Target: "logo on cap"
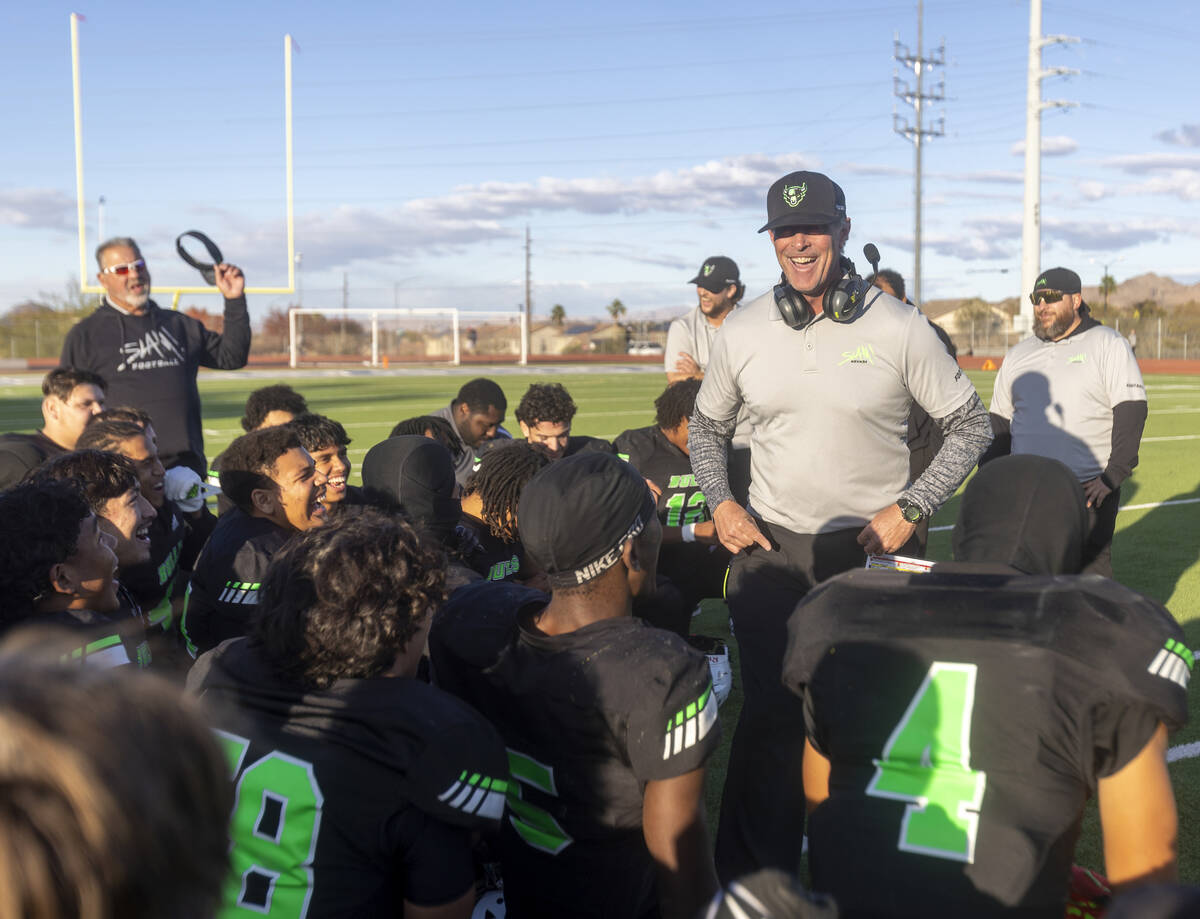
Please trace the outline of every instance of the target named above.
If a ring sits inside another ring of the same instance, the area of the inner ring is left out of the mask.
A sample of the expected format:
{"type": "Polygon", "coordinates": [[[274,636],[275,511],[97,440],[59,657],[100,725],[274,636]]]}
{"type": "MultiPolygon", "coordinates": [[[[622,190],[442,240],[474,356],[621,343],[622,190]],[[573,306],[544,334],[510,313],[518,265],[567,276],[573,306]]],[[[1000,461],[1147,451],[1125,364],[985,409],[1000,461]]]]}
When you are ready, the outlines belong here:
{"type": "Polygon", "coordinates": [[[710,263],[703,266],[702,271],[703,276],[707,277],[711,275],[715,269],[715,264],[710,263]]]}
{"type": "Polygon", "coordinates": [[[790,207],[797,207],[804,199],[807,192],[807,183],[802,183],[799,185],[785,186],[782,191],[783,197],[786,203],[790,207]]]}
{"type": "Polygon", "coordinates": [[[1048,283],[1046,278],[1043,277],[1038,280],[1035,286],[1044,286],[1048,283]]]}

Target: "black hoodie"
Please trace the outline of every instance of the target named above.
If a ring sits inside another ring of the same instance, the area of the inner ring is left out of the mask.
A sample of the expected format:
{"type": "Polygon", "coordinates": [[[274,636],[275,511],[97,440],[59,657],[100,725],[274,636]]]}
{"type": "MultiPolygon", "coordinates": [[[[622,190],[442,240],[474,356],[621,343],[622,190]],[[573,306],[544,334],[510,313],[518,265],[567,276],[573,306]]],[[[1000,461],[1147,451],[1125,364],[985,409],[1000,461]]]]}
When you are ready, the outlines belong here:
{"type": "Polygon", "coordinates": [[[147,411],[153,419],[160,456],[166,465],[186,464],[206,476],[197,371],[201,367],[229,370],[245,367],[251,342],[251,329],[244,296],[225,301],[223,334],[209,331],[197,320],[180,312],[162,309],[151,300],[144,315],[132,315],[116,309],[107,301],[68,331],[60,360],[61,365],[95,372],[105,378],[107,402],[111,405],[132,405],[147,411]]]}
{"type": "Polygon", "coordinates": [[[1056,460],[1034,455],[1012,455],[995,460],[979,470],[964,492],[953,537],[954,559],[959,562],[992,563],[1008,566],[1030,575],[1075,574],[1082,569],[1084,544],[1088,530],[1086,502],[1082,487],[1067,466],[1056,460]]]}

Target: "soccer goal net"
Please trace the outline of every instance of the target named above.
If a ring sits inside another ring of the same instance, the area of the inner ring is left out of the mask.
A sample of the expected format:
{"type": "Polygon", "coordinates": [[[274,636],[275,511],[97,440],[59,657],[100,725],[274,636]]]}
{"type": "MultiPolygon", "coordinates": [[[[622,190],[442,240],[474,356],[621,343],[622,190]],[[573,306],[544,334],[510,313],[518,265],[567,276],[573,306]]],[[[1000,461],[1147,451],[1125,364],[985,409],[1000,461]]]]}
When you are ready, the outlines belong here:
{"type": "Polygon", "coordinates": [[[375,367],[386,367],[397,364],[527,363],[526,317],[521,311],[461,311],[457,309],[372,309],[325,310],[310,308],[292,308],[289,312],[289,347],[291,367],[350,364],[375,367]]]}

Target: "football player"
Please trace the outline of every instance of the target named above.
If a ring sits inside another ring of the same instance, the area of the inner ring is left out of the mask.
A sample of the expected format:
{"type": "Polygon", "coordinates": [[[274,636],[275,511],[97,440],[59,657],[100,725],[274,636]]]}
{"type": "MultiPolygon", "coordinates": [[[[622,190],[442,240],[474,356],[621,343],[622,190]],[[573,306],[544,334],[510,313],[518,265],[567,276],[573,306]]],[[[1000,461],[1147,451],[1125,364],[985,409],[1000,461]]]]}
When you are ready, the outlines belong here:
{"type": "Polygon", "coordinates": [[[717,705],[705,659],[676,635],[650,627],[631,616],[632,597],[654,582],[660,528],[649,489],[635,469],[610,454],[588,453],[549,464],[523,488],[518,510],[522,543],[549,580],[550,596],[518,585],[482,581],[459,589],[435,618],[429,642],[435,680],[479,710],[497,726],[509,750],[509,815],[499,840],[506,900],[512,915],[524,917],[692,917],[715,892],[716,882],[703,816],[703,767],[719,740],[717,705]]]}
{"type": "Polygon", "coordinates": [[[549,459],[554,460],[584,452],[612,453],[612,444],[596,437],[570,435],[571,426],[578,407],[561,383],[533,383],[526,392],[514,412],[522,432],[528,443],[545,454],[549,459]]]}
{"type": "Polygon", "coordinates": [[[507,441],[484,453],[480,467],[471,477],[462,500],[462,513],[460,528],[468,531],[473,539],[470,549],[464,548],[464,561],[487,580],[528,580],[531,572],[518,536],[517,510],[522,489],[534,475],[551,461],[544,454],[527,443],[507,441]]]}
{"type": "Polygon", "coordinates": [[[416,435],[407,435],[390,438],[373,446],[364,457],[362,471],[364,498],[371,504],[382,509],[400,513],[413,524],[423,539],[447,551],[446,583],[449,592],[462,585],[479,579],[480,575],[464,562],[459,551],[459,535],[456,529],[462,513],[460,500],[456,495],[456,468],[448,450],[435,440],[416,435]]]}
{"type": "MultiPolygon", "coordinates": [[[[79,448],[106,451],[122,455],[133,464],[138,474],[141,496],[155,509],[155,516],[148,526],[149,558],[136,565],[122,565],[121,582],[141,607],[153,634],[160,631],[173,641],[179,640],[172,610],[172,600],[176,598],[180,556],[188,529],[181,512],[165,495],[165,472],[158,455],[152,427],[106,417],[98,417],[84,432],[79,441],[79,448]]],[[[185,579],[178,584],[178,593],[182,595],[185,579]]]]}
{"type": "Polygon", "coordinates": [[[102,525],[74,480],[47,479],[20,484],[0,494],[0,634],[21,625],[36,625],[68,630],[78,638],[68,658],[90,666],[115,667],[133,664],[148,666],[150,662],[141,618],[120,617],[117,576],[116,537],[102,525]]]}
{"type": "Polygon", "coordinates": [[[430,919],[464,919],[475,901],[470,829],[495,828],[503,812],[508,776],[504,749],[494,729],[479,714],[446,693],[414,679],[430,615],[444,597],[444,571],[440,554],[423,545],[412,528],[395,516],[364,508],[347,508],[325,526],[292,541],[268,566],[250,633],[201,657],[189,675],[188,686],[213,706],[236,784],[236,802],[231,825],[233,867],[226,890],[226,914],[249,912],[319,918],[337,916],[418,916],[430,919]]]}
{"type": "Polygon", "coordinates": [[[258,591],[269,562],[293,534],[322,525],[326,511],[322,502],[326,481],[294,431],[284,426],[253,431],[234,440],[223,454],[220,476],[221,490],[236,506],[221,516],[199,558],[188,590],[181,626],[188,652],[194,657],[229,638],[243,635],[258,600],[258,591]]]}
{"type": "Polygon", "coordinates": [[[647,427],[627,430],[616,438],[614,447],[618,455],[627,460],[657,488],[657,514],[663,529],[663,543],[659,558],[658,573],[668,578],[683,595],[685,614],[683,625],[685,635],[691,612],[703,598],[723,596],[723,582],[730,555],[720,544],[704,496],[692,474],[687,443],[689,421],[701,383],[700,379],[684,379],[669,385],[655,401],[656,423],[647,427]]]}
{"type": "Polygon", "coordinates": [[[344,506],[363,503],[362,490],[347,483],[352,467],[346,450],[351,440],[340,423],[328,417],[312,413],[303,413],[287,424],[297,433],[303,446],[313,458],[317,471],[327,478],[323,501],[328,513],[344,506]]]}
{"type": "Polygon", "coordinates": [[[1082,568],[1087,519],[1083,490],[1067,467],[1047,458],[1021,454],[984,466],[965,491],[954,536],[955,563],[937,564],[928,575],[858,569],[831,579],[808,594],[790,619],[784,682],[804,698],[808,737],[802,778],[810,809],[809,852],[814,889],[833,894],[845,916],[1062,916],[1073,852],[1088,796],[1098,797],[1108,881],[1115,892],[1139,883],[1174,878],[1177,815],[1165,758],[1167,732],[1187,722],[1187,685],[1193,662],[1179,626],[1161,605],[1106,578],[1073,575],[1082,568]]]}

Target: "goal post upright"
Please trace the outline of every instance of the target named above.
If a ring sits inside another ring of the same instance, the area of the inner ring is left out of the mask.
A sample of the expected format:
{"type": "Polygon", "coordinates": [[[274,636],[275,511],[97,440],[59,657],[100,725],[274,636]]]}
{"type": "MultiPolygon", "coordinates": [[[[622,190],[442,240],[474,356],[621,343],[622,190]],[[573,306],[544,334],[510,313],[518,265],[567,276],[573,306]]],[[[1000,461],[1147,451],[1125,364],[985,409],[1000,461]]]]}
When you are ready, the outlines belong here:
{"type": "MultiPolygon", "coordinates": [[[[89,271],[87,263],[86,220],[84,181],[80,56],[78,22],[85,17],[72,12],[69,16],[71,43],[74,130],[77,199],[77,211],[80,275],[80,289],[82,293],[104,293],[104,289],[98,285],[88,283],[89,271]]],[[[285,178],[287,258],[287,287],[245,287],[245,294],[291,294],[295,292],[294,213],[292,87],[292,38],[290,34],[284,34],[285,178]]],[[[215,286],[159,286],[155,289],[162,294],[172,293],[172,308],[177,308],[181,294],[219,294],[220,290],[215,286]]]]}

